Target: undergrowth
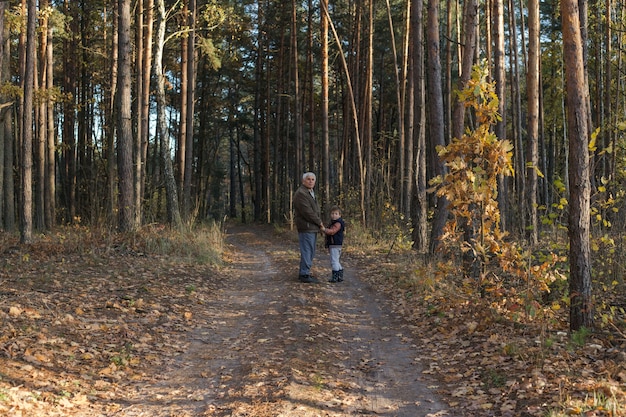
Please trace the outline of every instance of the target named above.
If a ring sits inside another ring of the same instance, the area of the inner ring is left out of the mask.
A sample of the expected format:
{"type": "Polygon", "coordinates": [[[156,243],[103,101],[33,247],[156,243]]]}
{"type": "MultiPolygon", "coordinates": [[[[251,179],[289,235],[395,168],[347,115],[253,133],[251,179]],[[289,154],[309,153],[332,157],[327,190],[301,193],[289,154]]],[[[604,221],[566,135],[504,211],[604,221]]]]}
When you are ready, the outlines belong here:
{"type": "MultiPolygon", "coordinates": [[[[626,406],[618,402],[626,397],[618,382],[626,383],[626,370],[614,365],[626,346],[624,298],[617,289],[623,287],[623,278],[615,275],[616,263],[610,261],[616,243],[606,235],[594,240],[591,247],[598,256],[594,287],[597,329],[585,329],[569,334],[569,339],[564,339],[568,329],[570,298],[568,283],[567,245],[560,240],[544,239],[535,247],[525,247],[514,242],[499,227],[500,215],[496,199],[496,178],[510,168],[510,148],[496,139],[488,127],[497,120],[496,107],[491,84],[484,81],[484,75],[476,67],[472,86],[463,92],[464,101],[474,108],[481,123],[475,131],[470,131],[460,140],[438,150],[449,170],[447,175],[432,181],[438,196],[445,196],[450,203],[450,219],[445,227],[440,246],[443,250],[432,258],[411,253],[408,245],[395,243],[407,241],[394,229],[392,239],[377,239],[378,233],[368,237],[351,235],[355,253],[361,256],[377,256],[382,260],[373,263],[378,285],[392,294],[398,309],[418,320],[432,317],[432,326],[444,326],[443,333],[450,332],[453,326],[459,340],[478,334],[487,339],[499,331],[504,344],[500,352],[491,352],[495,359],[503,352],[533,370],[530,388],[534,383],[541,395],[544,385],[554,384],[562,393],[549,415],[554,416],[601,412],[609,413],[584,415],[626,415],[626,406]],[[550,381],[543,368],[558,363],[560,367],[585,368],[605,373],[589,383],[589,379],[578,379],[578,375],[557,375],[576,387],[562,386],[563,382],[550,381]],[[604,359],[596,369],[590,363],[588,357],[604,359]]],[[[496,387],[504,382],[496,375],[483,370],[484,384],[496,387]]],[[[521,375],[518,384],[527,384],[521,375]]]]}
{"type": "Polygon", "coordinates": [[[33,243],[25,247],[19,245],[19,235],[6,233],[2,235],[0,243],[5,251],[23,251],[26,256],[60,256],[74,254],[98,257],[115,253],[119,254],[138,255],[145,254],[163,256],[171,256],[199,264],[220,265],[224,248],[224,233],[220,224],[216,223],[209,223],[186,228],[182,230],[175,230],[160,224],[153,224],[144,226],[135,231],[127,233],[118,233],[109,229],[90,226],[75,225],[57,228],[45,234],[36,235],[33,243]]]}

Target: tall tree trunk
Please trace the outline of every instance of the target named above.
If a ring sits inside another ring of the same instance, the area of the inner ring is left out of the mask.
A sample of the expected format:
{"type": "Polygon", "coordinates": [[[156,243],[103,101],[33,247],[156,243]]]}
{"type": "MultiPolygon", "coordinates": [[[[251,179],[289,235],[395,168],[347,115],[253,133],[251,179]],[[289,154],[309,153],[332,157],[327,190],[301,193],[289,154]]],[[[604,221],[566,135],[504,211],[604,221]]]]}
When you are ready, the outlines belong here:
{"type": "MultiPolygon", "coordinates": [[[[315,114],[314,110],[315,106],[313,80],[313,23],[314,9],[312,0],[308,0],[307,34],[306,62],[302,109],[303,117],[308,109],[308,131],[309,153],[309,165],[316,167],[320,173],[317,177],[321,185],[324,179],[328,174],[323,169],[323,164],[320,166],[320,162],[323,158],[318,151],[318,135],[316,134],[315,119],[315,114]]],[[[323,207],[324,202],[329,200],[329,196],[323,192],[323,188],[318,187],[320,198],[321,207],[323,207]]]]}
{"type": "MultiPolygon", "coordinates": [[[[411,55],[413,71],[412,77],[413,83],[413,101],[415,109],[413,115],[414,125],[412,134],[416,147],[413,175],[409,178],[414,182],[414,188],[411,192],[415,202],[411,206],[413,225],[413,248],[420,253],[426,252],[428,248],[427,217],[428,208],[426,170],[426,125],[424,68],[423,23],[423,0],[412,0],[410,26],[412,51],[411,55]]],[[[428,62],[435,67],[429,67],[429,80],[435,84],[433,92],[438,92],[436,96],[429,95],[430,110],[429,115],[435,113],[443,121],[443,111],[441,89],[441,67],[439,55],[439,2],[429,1],[428,6],[428,62]],[[436,79],[432,79],[434,74],[430,74],[431,68],[438,67],[436,79]],[[436,54],[435,62],[431,62],[432,52],[436,54]],[[435,51],[431,51],[434,42],[436,43],[435,51]]],[[[443,139],[443,128],[438,133],[443,139]]]]}
{"type": "Polygon", "coordinates": [[[135,27],[135,63],[135,87],[136,93],[135,102],[135,132],[133,144],[133,184],[135,203],[135,224],[141,224],[142,214],[142,194],[141,185],[143,181],[143,172],[144,162],[142,159],[142,141],[145,134],[141,120],[143,110],[144,92],[144,74],[147,72],[144,61],[144,42],[143,38],[144,16],[144,0],[136,0],[135,9],[136,16],[135,27]]]}
{"type": "MultiPolygon", "coordinates": [[[[263,151],[262,146],[264,139],[263,133],[267,131],[267,123],[263,122],[264,108],[270,100],[262,101],[262,93],[264,88],[263,77],[264,56],[265,52],[265,30],[261,30],[264,26],[262,1],[258,1],[257,6],[257,26],[261,29],[256,33],[258,45],[255,66],[255,90],[253,132],[253,143],[254,157],[252,162],[253,166],[253,172],[257,173],[261,172],[261,167],[263,151]]],[[[262,211],[262,202],[263,197],[262,180],[262,175],[252,175],[253,199],[252,197],[253,209],[252,217],[256,221],[260,220],[262,211]]]]}
{"type": "MultiPolygon", "coordinates": [[[[2,166],[2,171],[0,174],[2,178],[1,208],[2,224],[4,230],[11,232],[15,230],[14,178],[13,170],[14,148],[13,121],[13,103],[8,100],[11,99],[3,94],[0,98],[2,105],[2,110],[0,110],[0,146],[2,149],[2,159],[0,159],[2,166]]],[[[10,34],[10,25],[6,24],[6,17],[5,12],[9,6],[9,2],[2,1],[0,7],[0,83],[5,83],[10,77],[10,70],[9,66],[4,64],[10,61],[10,47],[11,43],[10,34]]]]}
{"type": "Polygon", "coordinates": [[[540,48],[540,27],[539,0],[528,0],[528,30],[529,36],[527,82],[527,104],[528,110],[527,131],[526,168],[525,172],[526,180],[525,192],[527,196],[523,199],[524,213],[527,219],[527,236],[530,244],[534,246],[538,241],[538,230],[537,207],[538,177],[537,173],[538,165],[539,117],[539,82],[540,60],[541,53],[540,48]]]}
{"type": "MultiPolygon", "coordinates": [[[[518,49],[518,35],[516,19],[516,13],[510,11],[509,16],[509,25],[511,33],[510,37],[511,41],[510,55],[511,69],[511,91],[512,124],[513,138],[511,141],[515,144],[514,148],[515,156],[515,172],[520,173],[525,172],[525,159],[523,151],[524,150],[521,132],[522,128],[521,93],[520,67],[518,49]]],[[[514,205],[519,207],[519,203],[524,191],[524,175],[517,175],[515,178],[515,188],[514,205]]],[[[512,11],[515,7],[514,0],[509,0],[509,10],[512,11]]],[[[523,212],[519,214],[523,220],[523,212]]]]}
{"type": "Polygon", "coordinates": [[[15,226],[14,179],[13,175],[14,145],[15,137],[13,127],[13,116],[11,110],[3,113],[1,128],[3,132],[4,148],[4,162],[3,185],[3,209],[4,229],[9,232],[15,231],[15,226]]]}
{"type": "Polygon", "coordinates": [[[576,0],[561,0],[561,9],[563,36],[563,53],[565,61],[567,121],[569,144],[569,153],[570,169],[569,176],[570,198],[569,224],[570,290],[570,330],[575,331],[583,327],[593,327],[593,311],[591,295],[590,222],[590,182],[587,116],[587,97],[582,39],[580,29],[579,12],[576,0]]]}
{"type": "Polygon", "coordinates": [[[22,142],[20,172],[20,189],[21,193],[20,222],[20,241],[24,244],[28,244],[32,242],[33,221],[32,216],[33,212],[32,203],[32,179],[33,157],[32,153],[33,133],[33,113],[34,91],[34,68],[36,60],[36,39],[35,34],[37,14],[36,0],[28,0],[27,5],[27,27],[24,84],[23,105],[23,118],[21,121],[22,142]]]}
{"type": "MultiPolygon", "coordinates": [[[[604,93],[602,111],[600,126],[612,125],[614,121],[612,117],[613,113],[613,101],[614,91],[611,87],[613,82],[612,75],[612,68],[614,64],[611,59],[606,59],[604,66],[604,93]]],[[[614,23],[612,19],[612,0],[605,0],[605,11],[604,48],[606,57],[611,57],[613,48],[612,43],[612,30],[611,28],[614,23]]],[[[612,159],[616,153],[612,151],[611,156],[605,156],[604,168],[601,174],[607,179],[614,179],[613,174],[614,167],[612,159]]],[[[602,149],[612,148],[614,136],[611,129],[603,129],[602,140],[602,149]]],[[[607,198],[615,193],[614,181],[609,181],[605,194],[607,198]]]]}
{"type": "MultiPolygon", "coordinates": [[[[325,173],[323,183],[324,195],[330,198],[330,178],[331,174],[330,167],[330,147],[329,124],[329,66],[328,43],[328,21],[326,16],[323,12],[320,17],[321,25],[321,107],[322,147],[323,145],[322,159],[323,169],[325,173]]],[[[322,3],[322,9],[326,9],[328,4],[328,0],[320,0],[322,3]]]]}
{"type": "Polygon", "coordinates": [[[131,53],[130,38],[130,0],[118,0],[119,23],[118,21],[119,35],[118,54],[119,58],[118,81],[119,90],[117,96],[117,141],[118,163],[119,195],[119,229],[123,232],[131,231],[137,227],[135,214],[133,184],[133,166],[132,162],[133,148],[131,97],[131,72],[130,57],[131,53]]]}
{"type": "MultiPolygon", "coordinates": [[[[494,70],[495,92],[499,100],[498,112],[502,119],[496,123],[494,130],[497,137],[501,140],[506,139],[507,113],[506,115],[507,105],[506,87],[505,44],[504,9],[503,0],[493,0],[493,10],[492,17],[494,24],[492,27],[494,31],[494,46],[493,50],[494,62],[494,70]]],[[[508,204],[508,184],[502,176],[498,180],[498,187],[499,191],[497,199],[501,214],[500,220],[501,224],[501,230],[507,230],[508,226],[507,222],[508,204]]]]}
{"type": "Polygon", "coordinates": [[[109,64],[110,72],[109,80],[110,86],[107,97],[109,101],[106,111],[106,116],[107,126],[106,130],[107,134],[107,147],[106,151],[107,161],[107,192],[108,196],[107,203],[107,215],[112,224],[115,217],[115,210],[117,199],[116,189],[117,179],[115,174],[117,166],[116,163],[115,138],[116,133],[115,128],[114,116],[115,112],[115,101],[117,85],[118,65],[118,34],[117,27],[119,18],[118,7],[118,2],[114,1],[112,5],[112,26],[109,64]]]}
{"type": "MultiPolygon", "coordinates": [[[[428,82],[428,88],[427,92],[430,110],[428,114],[429,120],[429,144],[432,152],[436,154],[436,148],[446,146],[445,135],[444,107],[442,87],[440,53],[439,18],[439,0],[428,0],[427,40],[428,66],[427,72],[428,82]]],[[[434,253],[439,243],[439,239],[448,216],[448,203],[446,197],[437,197],[436,206],[436,215],[433,224],[429,252],[434,253]]],[[[434,176],[443,176],[446,172],[446,166],[440,158],[434,158],[433,172],[434,176]]],[[[427,243],[423,242],[424,248],[427,243]]],[[[424,164],[426,158],[424,154],[424,164]]]]}
{"type": "MultiPolygon", "coordinates": [[[[402,88],[402,95],[403,111],[406,127],[403,128],[405,132],[405,154],[402,156],[405,160],[404,184],[402,186],[404,190],[405,200],[404,211],[407,217],[411,218],[412,212],[414,175],[414,163],[416,142],[420,140],[420,135],[425,135],[424,126],[425,117],[423,81],[424,72],[423,55],[424,51],[423,40],[423,24],[420,29],[418,40],[418,52],[421,58],[413,59],[410,45],[411,41],[411,30],[412,0],[406,0],[403,51],[402,88]],[[419,88],[421,92],[421,99],[414,94],[415,88],[419,88]],[[411,77],[415,70],[419,73],[419,78],[411,77]],[[414,119],[414,112],[419,112],[418,118],[414,119]],[[416,139],[413,134],[416,129],[418,135],[416,139]],[[409,77],[412,78],[409,84],[409,77]],[[417,97],[418,101],[414,102],[417,97]]],[[[420,14],[422,14],[424,6],[423,2],[418,5],[420,14]]]]}
{"type": "Polygon", "coordinates": [[[234,110],[232,106],[229,110],[228,122],[229,138],[229,210],[228,214],[230,218],[235,219],[237,216],[236,203],[237,205],[237,172],[238,154],[236,148],[235,127],[233,121],[234,119],[232,114],[234,110]]]}
{"type": "Polygon", "coordinates": [[[188,63],[187,68],[187,94],[186,98],[187,102],[185,149],[184,177],[183,196],[183,213],[186,218],[190,215],[192,208],[192,186],[193,166],[192,162],[193,156],[194,121],[195,103],[196,90],[195,86],[196,72],[196,52],[195,43],[196,9],[196,0],[189,0],[189,14],[188,18],[189,32],[187,52],[187,59],[188,63]]]}
{"type": "MultiPolygon", "coordinates": [[[[36,185],[35,228],[39,230],[44,230],[52,225],[50,219],[46,219],[46,187],[48,183],[46,179],[47,170],[46,165],[48,138],[48,125],[47,121],[49,96],[44,93],[36,105],[36,122],[37,126],[35,130],[36,138],[36,185]]],[[[48,43],[52,39],[48,39],[49,31],[49,19],[47,13],[42,13],[39,19],[39,28],[38,33],[39,37],[37,67],[36,84],[36,88],[45,93],[48,83],[47,78],[49,74],[47,56],[48,58],[48,43]]],[[[40,0],[40,6],[41,10],[46,10],[49,6],[48,0],[40,0]]]]}
{"type": "MultiPolygon", "coordinates": [[[[46,151],[45,200],[45,221],[47,229],[55,225],[56,211],[56,143],[54,117],[54,104],[51,98],[46,99],[45,111],[47,112],[46,119],[47,138],[46,151]]],[[[53,44],[52,40],[53,34],[53,28],[49,26],[47,30],[47,35],[48,41],[46,51],[46,85],[45,87],[47,91],[52,91],[54,87],[53,71],[54,63],[53,44]]]]}
{"type": "Polygon", "coordinates": [[[405,125],[403,94],[404,86],[400,79],[404,79],[405,75],[400,73],[400,66],[398,60],[398,54],[396,46],[395,33],[390,2],[386,0],[387,14],[390,34],[394,73],[396,85],[396,92],[397,118],[398,142],[397,151],[399,164],[397,174],[398,176],[397,187],[399,191],[398,202],[399,209],[401,213],[406,214],[407,203],[406,186],[405,158],[406,150],[405,125]]]}
{"type": "Polygon", "coordinates": [[[296,1],[292,0],[291,5],[291,38],[290,42],[291,58],[291,68],[293,87],[293,106],[292,111],[295,123],[294,128],[295,140],[297,152],[297,157],[300,161],[300,166],[304,167],[304,171],[310,171],[315,170],[314,161],[307,159],[303,139],[302,121],[301,98],[299,79],[299,53],[297,33],[298,31],[297,22],[296,1]]]}
{"type": "MultiPolygon", "coordinates": [[[[187,121],[187,93],[189,81],[188,80],[188,62],[189,56],[187,51],[189,46],[188,37],[188,33],[181,36],[181,49],[180,84],[180,100],[179,125],[179,133],[176,150],[178,174],[177,179],[181,197],[183,196],[185,168],[187,121]]],[[[188,20],[189,8],[188,10],[188,1],[184,1],[182,13],[183,19],[188,20]]],[[[183,204],[183,215],[186,216],[185,209],[183,204]]]]}
{"type": "MultiPolygon", "coordinates": [[[[368,0],[368,19],[367,58],[365,72],[364,98],[362,102],[363,113],[364,117],[360,120],[361,126],[356,133],[356,138],[357,156],[360,162],[363,160],[363,148],[365,151],[365,156],[366,160],[365,164],[359,162],[359,174],[362,214],[362,225],[368,226],[368,212],[372,206],[371,200],[373,179],[372,160],[374,140],[373,135],[373,84],[374,62],[374,0],[368,0]]],[[[354,121],[359,124],[359,119],[354,121]]]]}
{"type": "Polygon", "coordinates": [[[161,143],[161,153],[163,160],[164,178],[166,193],[168,220],[172,226],[178,229],[182,226],[182,221],[179,206],[176,183],[173,170],[170,145],[170,134],[167,126],[166,111],[165,80],[165,75],[163,71],[163,53],[165,41],[166,17],[164,0],[157,0],[156,4],[158,12],[158,18],[155,55],[154,60],[154,71],[157,84],[156,92],[157,100],[157,105],[158,133],[161,143]]]}
{"type": "MultiPolygon", "coordinates": [[[[445,45],[445,79],[443,95],[444,115],[444,139],[446,143],[449,141],[451,133],[451,128],[450,130],[452,115],[451,117],[452,105],[452,68],[453,46],[452,38],[453,22],[453,16],[452,5],[457,3],[453,0],[446,0],[446,34],[445,36],[448,41],[444,43],[445,45]]],[[[434,155],[434,161],[433,165],[440,163],[435,151],[430,153],[434,155]]]]}

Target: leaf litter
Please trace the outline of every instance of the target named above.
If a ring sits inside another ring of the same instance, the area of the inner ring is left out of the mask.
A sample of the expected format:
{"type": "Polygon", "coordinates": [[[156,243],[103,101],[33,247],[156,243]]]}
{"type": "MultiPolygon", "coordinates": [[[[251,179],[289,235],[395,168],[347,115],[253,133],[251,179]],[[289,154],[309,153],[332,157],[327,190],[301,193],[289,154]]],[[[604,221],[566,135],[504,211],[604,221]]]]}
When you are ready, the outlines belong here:
{"type": "Polygon", "coordinates": [[[366,257],[346,251],[346,282],[340,285],[326,284],[328,257],[321,248],[313,269],[323,283],[305,286],[295,279],[298,260],[297,240],[268,227],[236,227],[229,231],[223,265],[217,266],[125,247],[89,252],[60,243],[6,250],[0,277],[0,414],[12,416],[301,416],[543,416],[569,398],[581,398],[568,409],[568,415],[621,416],[619,407],[609,410],[589,406],[592,392],[623,402],[626,377],[623,353],[593,343],[574,351],[561,334],[548,349],[539,349],[537,340],[525,330],[453,309],[442,315],[427,314],[411,299],[386,287],[389,283],[366,257]]]}

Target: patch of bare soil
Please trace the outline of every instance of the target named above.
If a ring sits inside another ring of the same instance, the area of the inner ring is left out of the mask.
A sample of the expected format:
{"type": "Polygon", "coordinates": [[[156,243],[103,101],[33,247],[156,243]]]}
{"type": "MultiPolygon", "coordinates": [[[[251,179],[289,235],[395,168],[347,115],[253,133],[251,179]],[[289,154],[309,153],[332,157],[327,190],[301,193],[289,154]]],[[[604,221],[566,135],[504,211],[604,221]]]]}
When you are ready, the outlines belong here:
{"type": "Polygon", "coordinates": [[[0,415],[17,416],[252,416],[256,417],[373,416],[461,416],[465,413],[449,409],[436,397],[436,383],[426,379],[423,357],[411,326],[393,314],[386,297],[373,291],[359,276],[359,266],[345,259],[345,282],[332,284],[325,281],[330,272],[328,256],[320,246],[314,270],[321,283],[304,284],[297,281],[297,236],[290,242],[269,227],[238,227],[228,230],[227,266],[221,269],[171,263],[167,259],[135,253],[100,254],[90,257],[68,254],[35,261],[36,253],[30,253],[28,263],[21,252],[7,254],[2,272],[0,354],[0,415]]]}

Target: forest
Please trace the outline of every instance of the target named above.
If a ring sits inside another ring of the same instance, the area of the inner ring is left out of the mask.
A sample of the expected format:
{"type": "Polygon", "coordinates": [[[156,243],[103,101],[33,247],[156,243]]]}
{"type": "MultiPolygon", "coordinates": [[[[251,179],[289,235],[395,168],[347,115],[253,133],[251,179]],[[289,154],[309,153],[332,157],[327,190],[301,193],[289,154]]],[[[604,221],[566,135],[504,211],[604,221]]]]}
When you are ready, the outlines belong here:
{"type": "Polygon", "coordinates": [[[22,244],[60,225],[80,224],[128,232],[152,223],[185,224],[233,219],[243,222],[288,223],[292,220],[291,196],[305,171],[316,171],[321,207],[340,204],[351,222],[375,234],[408,240],[416,253],[431,256],[444,246],[458,248],[465,277],[476,280],[480,292],[498,293],[508,283],[487,278],[493,266],[524,280],[538,270],[537,288],[548,289],[554,280],[550,264],[562,266],[570,283],[565,293],[572,330],[595,325],[592,279],[613,291],[623,282],[623,194],[626,96],[624,4],[619,2],[529,1],[309,0],[305,1],[237,0],[159,0],[80,1],[26,0],[2,3],[0,160],[2,229],[19,233],[22,244]],[[448,238],[456,245],[439,245],[448,238]]]}

